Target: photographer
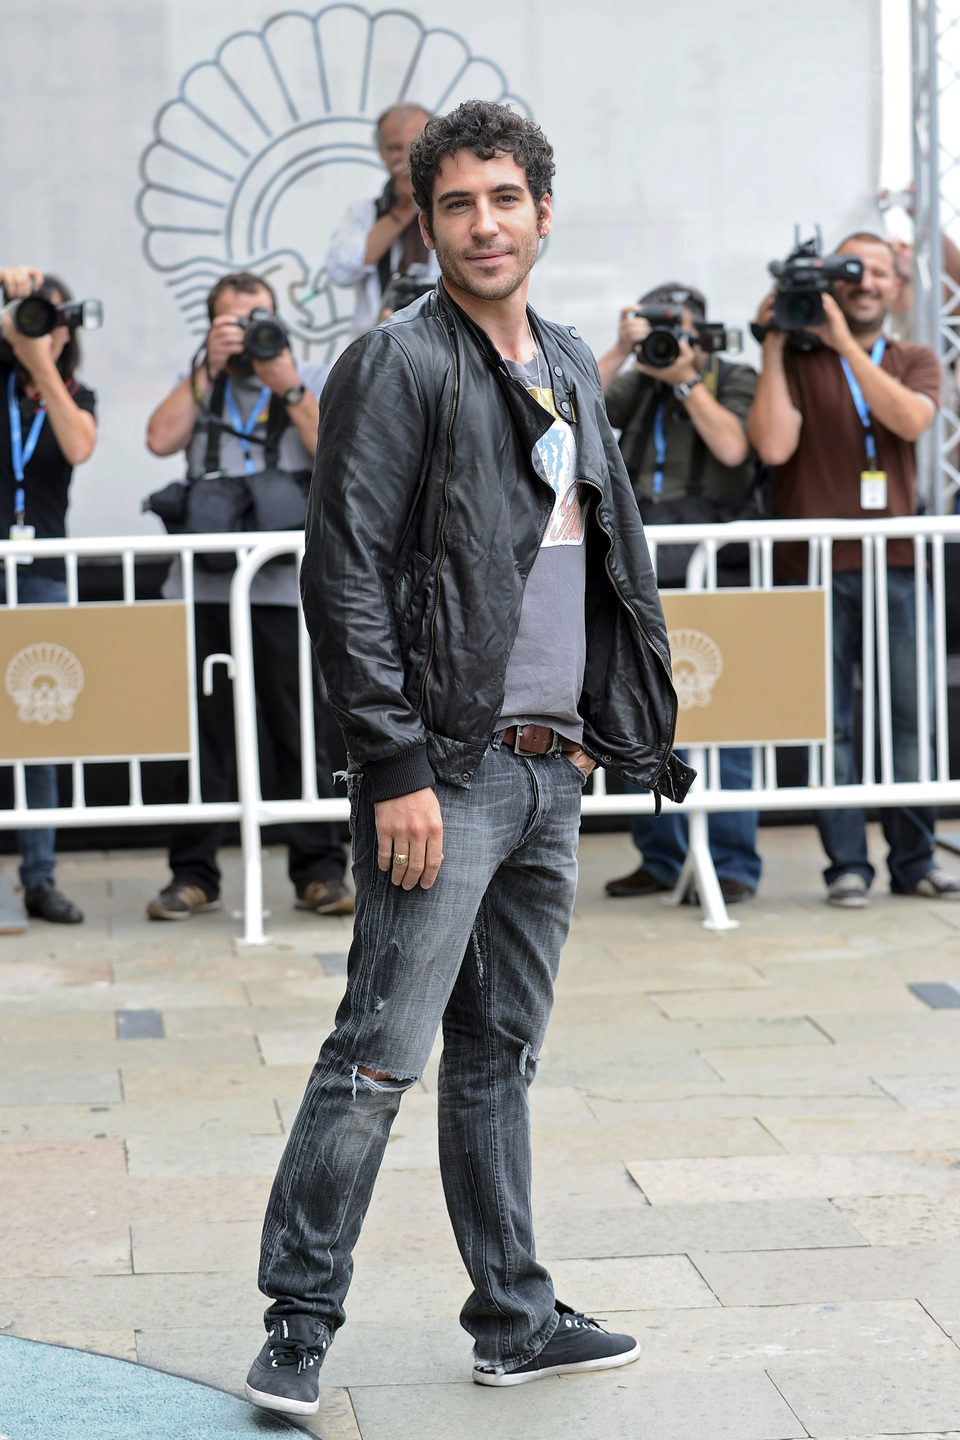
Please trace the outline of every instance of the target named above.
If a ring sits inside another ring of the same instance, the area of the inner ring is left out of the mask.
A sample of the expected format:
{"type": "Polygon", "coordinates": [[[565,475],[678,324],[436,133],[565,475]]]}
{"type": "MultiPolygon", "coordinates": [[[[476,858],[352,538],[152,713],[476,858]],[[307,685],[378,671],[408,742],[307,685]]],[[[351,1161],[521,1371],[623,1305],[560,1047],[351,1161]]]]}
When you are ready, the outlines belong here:
{"type": "MultiPolygon", "coordinates": [[[[147,501],[171,529],[192,532],[302,528],[318,427],[318,396],[328,373],[325,366],[306,365],[299,371],[276,313],[276,298],[269,284],[253,274],[242,272],[222,277],[207,296],[210,330],[187,375],[150,417],[147,435],[148,448],[160,457],[186,450],[188,485],[167,487],[185,493],[184,513],[173,522],[160,503],[165,491],[147,501]]],[[[279,560],[262,568],[251,585],[251,614],[261,753],[272,770],[279,799],[301,794],[297,576],[293,561],[279,560]]],[[[232,687],[222,668],[214,671],[212,695],[204,696],[200,680],[205,656],[230,651],[229,591],[233,558],[197,556],[194,573],[199,749],[203,800],[228,800],[235,786],[235,738],[232,687]]],[[[172,879],[146,909],[153,920],[184,920],[199,912],[219,908],[220,876],[216,855],[223,831],[219,824],[178,826],[168,851],[172,879]]],[[[337,824],[296,822],[286,827],[289,843],[288,873],[296,891],[296,906],[322,914],[349,914],[354,903],[344,884],[346,858],[337,824]]],[[[327,705],[315,706],[319,794],[332,798],[332,768],[325,744],[333,726],[327,705]]],[[[175,562],[163,590],[168,599],[180,594],[179,564],[175,562]]]]}
{"type": "MultiPolygon", "coordinates": [[[[0,284],[5,302],[0,350],[0,385],[4,389],[0,416],[0,533],[15,539],[64,537],[73,468],[91,458],[96,442],[95,395],[74,378],[81,354],[74,329],[62,323],[34,338],[20,332],[10,311],[12,304],[34,294],[59,307],[70,300],[70,292],[61,280],[29,267],[0,268],[0,284]]],[[[28,915],[55,923],[70,924],[83,921],[82,911],[55,886],[55,830],[46,828],[19,831],[20,875],[28,915]]],[[[67,599],[64,562],[56,559],[37,559],[17,566],[17,595],[20,604],[63,604],[67,599]]],[[[53,764],[25,766],[26,802],[31,809],[58,807],[57,769],[53,764]]],[[[6,602],[6,574],[0,570],[0,601],[6,602]]]]}
{"type": "MultiPolygon", "coordinates": [[[[777,291],[764,297],[755,323],[763,337],[763,366],[747,431],[761,458],[776,468],[773,509],[778,518],[840,517],[863,521],[915,514],[916,440],[934,420],[940,389],[940,368],[930,349],[889,339],[883,329],[902,287],[892,247],[878,235],[857,232],[839,246],[836,255],[856,257],[863,266],[859,278],[837,279],[822,297],[822,320],[804,324],[799,340],[774,320],[777,291]],[[815,348],[799,350],[809,336],[815,348]]],[[[915,577],[912,542],[903,539],[887,545],[887,591],[895,780],[918,779],[915,577]]],[[[860,541],[837,541],[833,547],[832,602],[835,778],[838,785],[856,783],[853,674],[862,657],[862,551],[860,541]]],[[[934,813],[931,808],[882,808],[880,812],[887,844],[891,891],[928,898],[960,899],[960,882],[937,867],[934,858],[934,813]]],[[[824,872],[828,902],[843,907],[864,907],[875,872],[869,860],[863,811],[845,809],[820,811],[817,824],[830,863],[824,872]]],[[[777,578],[783,582],[805,584],[808,578],[807,543],[777,545],[777,578]]],[[[798,314],[810,303],[801,293],[798,314]]]]}
{"type": "Polygon", "coordinates": [[[431,113],[418,105],[406,103],[389,107],[378,118],[375,129],[377,147],[389,178],[378,197],[360,201],[348,210],[332,238],[325,261],[326,270],[335,285],[355,289],[354,336],[376,325],[382,309],[382,300],[392,276],[405,273],[415,266],[425,267],[432,280],[440,275],[434,253],[426,248],[420,232],[418,208],[413,196],[409,165],[409,146],[420,134],[431,113]]]}
{"type": "MultiPolygon", "coordinates": [[[[699,291],[673,282],[656,287],[621,312],[618,343],[598,361],[609,419],[621,432],[620,445],[645,523],[691,523],[739,518],[749,510],[760,513],[756,490],[757,472],[744,427],[758,377],[749,366],[724,362],[698,342],[698,327],[706,327],[707,301],[699,291]],[[679,314],[679,335],[651,335],[651,321],[639,312],[650,307],[664,307],[679,314]],[[650,359],[674,359],[659,365],[644,363],[643,352],[650,352],[650,359]],[[627,370],[617,373],[631,355],[637,357],[627,370]]],[[[674,888],[688,849],[687,820],[678,813],[631,817],[631,834],[643,861],[632,873],[608,881],[605,888],[611,897],[643,896],[674,888]]],[[[749,898],[757,888],[763,864],[756,850],[757,812],[721,813],[709,816],[709,844],[722,893],[729,904],[749,898]]],[[[750,789],[752,782],[752,750],[726,747],[720,751],[721,784],[728,789],[750,789]]],[[[658,547],[658,581],[661,587],[683,585],[689,547],[658,547]]],[[[721,549],[718,567],[720,583],[745,583],[742,567],[721,549]]]]}

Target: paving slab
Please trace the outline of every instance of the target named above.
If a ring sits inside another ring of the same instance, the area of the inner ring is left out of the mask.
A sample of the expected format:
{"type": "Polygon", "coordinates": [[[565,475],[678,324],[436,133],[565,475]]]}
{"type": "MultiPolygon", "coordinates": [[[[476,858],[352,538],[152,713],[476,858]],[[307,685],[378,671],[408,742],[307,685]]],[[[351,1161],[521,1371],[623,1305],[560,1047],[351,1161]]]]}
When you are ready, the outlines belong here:
{"type": "MultiPolygon", "coordinates": [[[[58,1059],[66,1071],[87,1072],[109,1068],[135,1069],[141,1067],[202,1065],[207,1061],[212,1064],[260,1063],[255,1037],[238,1035],[185,1040],[157,1039],[78,1043],[65,1043],[58,1051],[58,1059]]],[[[33,1071],[48,1072],[51,1061],[50,1047],[41,1043],[28,1044],[8,1043],[0,1047],[0,1074],[25,1074],[33,1071]]]]}
{"type": "Polygon", "coordinates": [[[815,1165],[803,1156],[733,1157],[726,1159],[649,1160],[625,1161],[630,1173],[652,1204],[687,1203],[806,1196],[836,1197],[887,1194],[956,1194],[955,1158],[949,1153],[928,1154],[830,1155],[817,1157],[815,1165]]]}
{"type": "Polygon", "coordinates": [[[757,1048],[729,1048],[704,1051],[703,1057],[722,1077],[731,1078],[738,1072],[749,1071],[756,1073],[774,1066],[783,1075],[806,1075],[828,1073],[873,1076],[879,1073],[890,1075],[935,1074],[956,1074],[958,1063],[958,1048],[953,1044],[934,1047],[918,1042],[894,1049],[884,1041],[815,1046],[783,1046],[772,1061],[770,1051],[757,1048]]]}
{"type": "Polygon", "coordinates": [[[573,1219],[568,1206],[538,1207],[535,1213],[538,1249],[557,1258],[582,1256],[673,1255],[697,1251],[771,1251],[780,1249],[849,1247],[867,1242],[854,1218],[844,1216],[829,1201],[818,1199],[647,1206],[637,1202],[579,1212],[573,1219]]]}
{"type": "Polygon", "coordinates": [[[960,1075],[929,1075],[923,1074],[908,1076],[882,1074],[876,1077],[876,1084],[907,1110],[960,1109],[960,1075]]]}
{"type": "Polygon", "coordinates": [[[122,1275],[68,1275],[52,1277],[0,1278],[0,1332],[7,1330],[27,1338],[36,1338],[55,1329],[83,1331],[89,1328],[91,1316],[109,1316],[111,1327],[137,1330],[142,1327],[168,1328],[182,1324],[184,1316],[202,1313],[204,1318],[250,1316],[254,1341],[265,1302],[257,1288],[255,1275],[207,1272],[200,1281],[194,1274],[130,1274],[122,1275]]]}
{"type": "Polygon", "coordinates": [[[125,1205],[126,1173],[124,1147],[120,1140],[51,1144],[12,1142],[2,1150],[3,1212],[0,1227],[0,1276],[52,1276],[78,1274],[105,1275],[129,1273],[131,1269],[128,1220],[125,1205]]]}
{"type": "Polygon", "coordinates": [[[775,1378],[776,1387],[811,1435],[874,1430],[885,1435],[914,1432],[919,1427],[926,1430],[945,1430],[955,1424],[960,1408],[960,1351],[954,1360],[837,1367],[777,1367],[775,1378]]]}
{"type": "Polygon", "coordinates": [[[845,1116],[815,1117],[761,1116],[764,1126],[784,1149],[792,1153],[817,1154],[835,1153],[928,1151],[960,1147],[960,1116],[948,1109],[932,1113],[918,1112],[864,1117],[854,1112],[845,1116]]]}
{"type": "Polygon", "coordinates": [[[700,1308],[717,1303],[714,1294],[685,1255],[556,1260],[544,1250],[543,1258],[551,1272],[557,1295],[575,1308],[594,1315],[624,1310],[635,1310],[652,1306],[660,1308],[700,1308]]]}
{"type": "Polygon", "coordinates": [[[253,1135],[211,1131],[203,1134],[156,1134],[131,1136],[127,1147],[130,1176],[201,1175],[271,1175],[275,1172],[285,1141],[282,1135],[253,1135]]]}
{"type": "Polygon", "coordinates": [[[142,1223],[152,1225],[184,1221],[199,1224],[210,1222],[262,1221],[273,1175],[258,1175],[129,1177],[128,1190],[131,1215],[142,1223]]]}
{"type": "Polygon", "coordinates": [[[131,1230],[133,1269],[136,1274],[161,1273],[207,1273],[212,1270],[219,1273],[238,1272],[249,1275],[257,1270],[262,1223],[258,1220],[238,1221],[194,1222],[186,1218],[173,1227],[169,1221],[134,1223],[131,1230]]]}
{"type": "Polygon", "coordinates": [[[711,1094],[703,1090],[676,1100],[647,1099],[648,1087],[598,1087],[585,1092],[585,1102],[593,1116],[602,1123],[648,1124],[713,1119],[782,1115],[790,1117],[809,1115],[847,1115],[854,1107],[860,1115],[900,1113],[902,1108],[893,1097],[885,1094],[872,1082],[866,1081],[860,1093],[809,1095],[800,1094],[770,1095],[743,1090],[735,1084],[718,1084],[711,1094]]]}
{"type": "Polygon", "coordinates": [[[943,1195],[902,1195],[871,1197],[837,1198],[831,1202],[835,1211],[846,1217],[869,1245],[901,1245],[960,1241],[960,1205],[955,1194],[943,1195]]]}
{"type": "MultiPolygon", "coordinates": [[[[872,1010],[861,1009],[860,1013],[842,1014],[814,1011],[816,1023],[835,1043],[882,1042],[891,1046],[939,1045],[960,1045],[960,1010],[935,1010],[924,1007],[923,1012],[876,1013],[872,1010]]],[[[869,997],[863,996],[864,1005],[869,1003],[869,997]]]]}
{"type": "MultiPolygon", "coordinates": [[[[844,986],[836,982],[818,988],[793,985],[748,989],[725,988],[721,990],[656,992],[653,997],[664,1014],[674,1019],[693,1019],[750,1018],[767,1019],[816,1016],[822,1013],[835,1016],[848,1012],[858,1016],[868,1004],[874,1010],[897,1013],[927,1011],[921,1001],[899,982],[873,985],[867,994],[861,985],[844,986]]],[[[818,1043],[822,1043],[826,1037],[820,1032],[815,1035],[818,1043]]]]}
{"type": "Polygon", "coordinates": [[[957,1289],[952,1296],[943,1297],[942,1292],[938,1292],[932,1299],[929,1292],[920,1298],[920,1303],[947,1335],[948,1335],[960,1346],[960,1289],[957,1289]]]}
{"type": "Polygon", "coordinates": [[[163,1134],[175,1135],[201,1131],[205,1133],[224,1131],[245,1135],[279,1134],[281,1127],[276,1105],[268,1097],[250,1099],[136,1102],[107,1105],[33,1105],[0,1107],[0,1140],[16,1139],[59,1140],[163,1134]]]}
{"type": "Polygon", "coordinates": [[[207,1067],[201,1063],[178,1065],[140,1065],[123,1069],[123,1094],[127,1101],[138,1103],[152,1101],[160,1093],[171,1103],[191,1100],[202,1094],[206,1099],[255,1097],[288,1100],[298,1104],[310,1072],[310,1065],[265,1067],[258,1053],[245,1064],[223,1064],[212,1061],[207,1067]]]}
{"type": "Polygon", "coordinates": [[[124,1099],[119,1068],[83,1073],[65,1071],[50,1072],[43,1070],[0,1075],[0,1106],[6,1107],[55,1105],[72,1103],[109,1104],[124,1099]]]}
{"type": "Polygon", "coordinates": [[[938,1244],[891,1246],[866,1246],[848,1249],[781,1251],[774,1253],[730,1254],[695,1252],[690,1257],[723,1305],[772,1305],[852,1300],[913,1299],[924,1293],[931,1294],[938,1285],[942,1291],[960,1291],[960,1242],[945,1242],[938,1244]]]}
{"type": "Polygon", "coordinates": [[[496,1391],[469,1383],[452,1385],[357,1386],[351,1392],[363,1440],[409,1440],[413,1436],[456,1436],[458,1440],[553,1440],[560,1435],[585,1440],[702,1440],[706,1433],[714,1440],[791,1440],[807,1433],[767,1376],[748,1374],[683,1373],[651,1376],[629,1367],[606,1374],[552,1378],[530,1385],[496,1391]]]}
{"type": "Polygon", "coordinates": [[[642,1350],[637,1367],[648,1371],[766,1369],[775,1379],[781,1365],[834,1366],[855,1363],[878,1363],[941,1360],[954,1361],[957,1347],[916,1300],[735,1307],[704,1310],[645,1312],[618,1317],[617,1323],[640,1339],[642,1350]]]}
{"type": "Polygon", "coordinates": [[[609,1121],[602,1124],[593,1119],[582,1125],[535,1125],[533,1133],[534,1160],[565,1157],[573,1165],[592,1159],[611,1159],[629,1156],[643,1157],[756,1155],[778,1153],[783,1147],[756,1119],[744,1117],[666,1122],[655,1124],[609,1121]]]}

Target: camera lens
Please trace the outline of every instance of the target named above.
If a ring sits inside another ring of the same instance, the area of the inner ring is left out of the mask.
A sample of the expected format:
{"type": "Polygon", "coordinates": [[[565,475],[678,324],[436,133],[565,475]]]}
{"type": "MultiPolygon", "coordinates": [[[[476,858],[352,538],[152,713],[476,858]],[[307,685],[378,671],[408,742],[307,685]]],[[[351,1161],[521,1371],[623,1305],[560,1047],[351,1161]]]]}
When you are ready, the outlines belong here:
{"type": "Polygon", "coordinates": [[[17,305],[13,313],[14,324],[20,333],[30,338],[37,338],[50,333],[56,327],[56,307],[48,300],[39,294],[23,298],[17,305]]]}
{"type": "Polygon", "coordinates": [[[283,322],[276,316],[268,312],[253,311],[248,321],[245,334],[245,348],[254,359],[265,360],[271,359],[281,354],[288,344],[288,335],[283,322]]]}
{"type": "Polygon", "coordinates": [[[822,316],[822,306],[819,294],[807,292],[790,296],[787,309],[790,325],[797,328],[819,323],[822,316]]]}
{"type": "Polygon", "coordinates": [[[679,357],[679,341],[670,331],[653,329],[641,343],[640,352],[642,360],[652,368],[667,368],[679,357]]]}

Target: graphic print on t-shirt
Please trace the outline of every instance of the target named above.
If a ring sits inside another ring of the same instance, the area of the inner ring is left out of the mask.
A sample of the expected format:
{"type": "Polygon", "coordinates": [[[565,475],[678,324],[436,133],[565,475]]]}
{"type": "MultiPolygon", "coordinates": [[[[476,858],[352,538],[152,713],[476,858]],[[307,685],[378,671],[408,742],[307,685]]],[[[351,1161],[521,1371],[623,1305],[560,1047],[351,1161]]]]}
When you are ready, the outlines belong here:
{"type": "Polygon", "coordinates": [[[541,473],[555,493],[554,510],[543,537],[542,546],[546,548],[567,545],[582,546],[584,537],[584,517],[576,476],[576,444],[572,427],[557,411],[552,389],[535,386],[530,388],[530,393],[541,406],[555,417],[553,425],[537,442],[536,449],[541,473]]]}

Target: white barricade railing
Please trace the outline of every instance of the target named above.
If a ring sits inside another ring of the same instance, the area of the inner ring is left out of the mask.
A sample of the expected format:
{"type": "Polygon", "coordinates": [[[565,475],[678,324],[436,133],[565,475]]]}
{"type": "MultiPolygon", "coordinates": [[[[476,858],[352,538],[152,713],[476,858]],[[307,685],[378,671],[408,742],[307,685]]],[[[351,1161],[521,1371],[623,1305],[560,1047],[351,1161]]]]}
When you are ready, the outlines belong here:
{"type": "MultiPolygon", "coordinates": [[[[810,541],[808,584],[825,587],[827,636],[831,627],[830,590],[832,547],[837,540],[854,540],[862,547],[864,596],[862,784],[833,784],[832,689],[828,664],[826,739],[808,746],[808,784],[779,786],[775,744],[755,747],[753,789],[721,790],[717,746],[699,749],[701,777],[682,807],[691,817],[698,850],[706,847],[697,817],[720,811],[791,811],[845,806],[930,805],[960,802],[960,779],[950,778],[947,688],[945,545],[960,541],[960,517],[914,517],[866,522],[830,520],[803,522],[763,521],[647,528],[651,550],[665,544],[698,545],[688,573],[688,588],[712,590],[717,587],[717,554],[730,542],[749,545],[751,590],[774,589],[773,542],[810,541]],[[886,545],[893,539],[908,539],[914,548],[919,771],[917,780],[895,781],[889,666],[886,651],[886,545]],[[874,778],[874,729],[879,733],[879,778],[874,778]],[[932,653],[932,705],[927,705],[928,653],[932,653]],[[926,575],[929,571],[932,624],[928,635],[926,575]],[[874,640],[879,658],[874,675],[874,640]]],[[[232,657],[214,657],[231,665],[235,704],[239,799],[231,802],[202,802],[200,791],[193,630],[188,626],[190,721],[187,801],[144,804],[141,768],[149,758],[130,757],[128,804],[87,805],[83,769],[97,760],[73,760],[73,804],[46,810],[27,809],[23,761],[14,762],[14,806],[0,813],[5,828],[101,826],[240,821],[244,874],[244,941],[264,943],[260,832],[263,825],[300,820],[346,820],[349,808],[345,799],[318,799],[314,761],[315,740],[309,639],[300,616],[300,687],[302,787],[301,799],[263,799],[260,790],[250,606],[251,584],[266,561],[287,555],[299,562],[304,544],[300,533],[71,539],[29,542],[30,555],[65,558],[68,606],[79,604],[78,563],[81,558],[120,560],[123,604],[136,603],[135,564],[140,557],[180,558],[183,598],[191,614],[194,601],[194,563],[197,553],[232,552],[238,557],[230,588],[232,657]]],[[[596,773],[592,793],[583,797],[584,815],[624,816],[653,810],[650,795],[607,794],[602,771],[596,773]]],[[[24,541],[0,541],[8,606],[17,604],[16,561],[25,551],[24,541]]],[[[719,929],[729,925],[720,895],[698,869],[707,924],[719,929]]]]}

